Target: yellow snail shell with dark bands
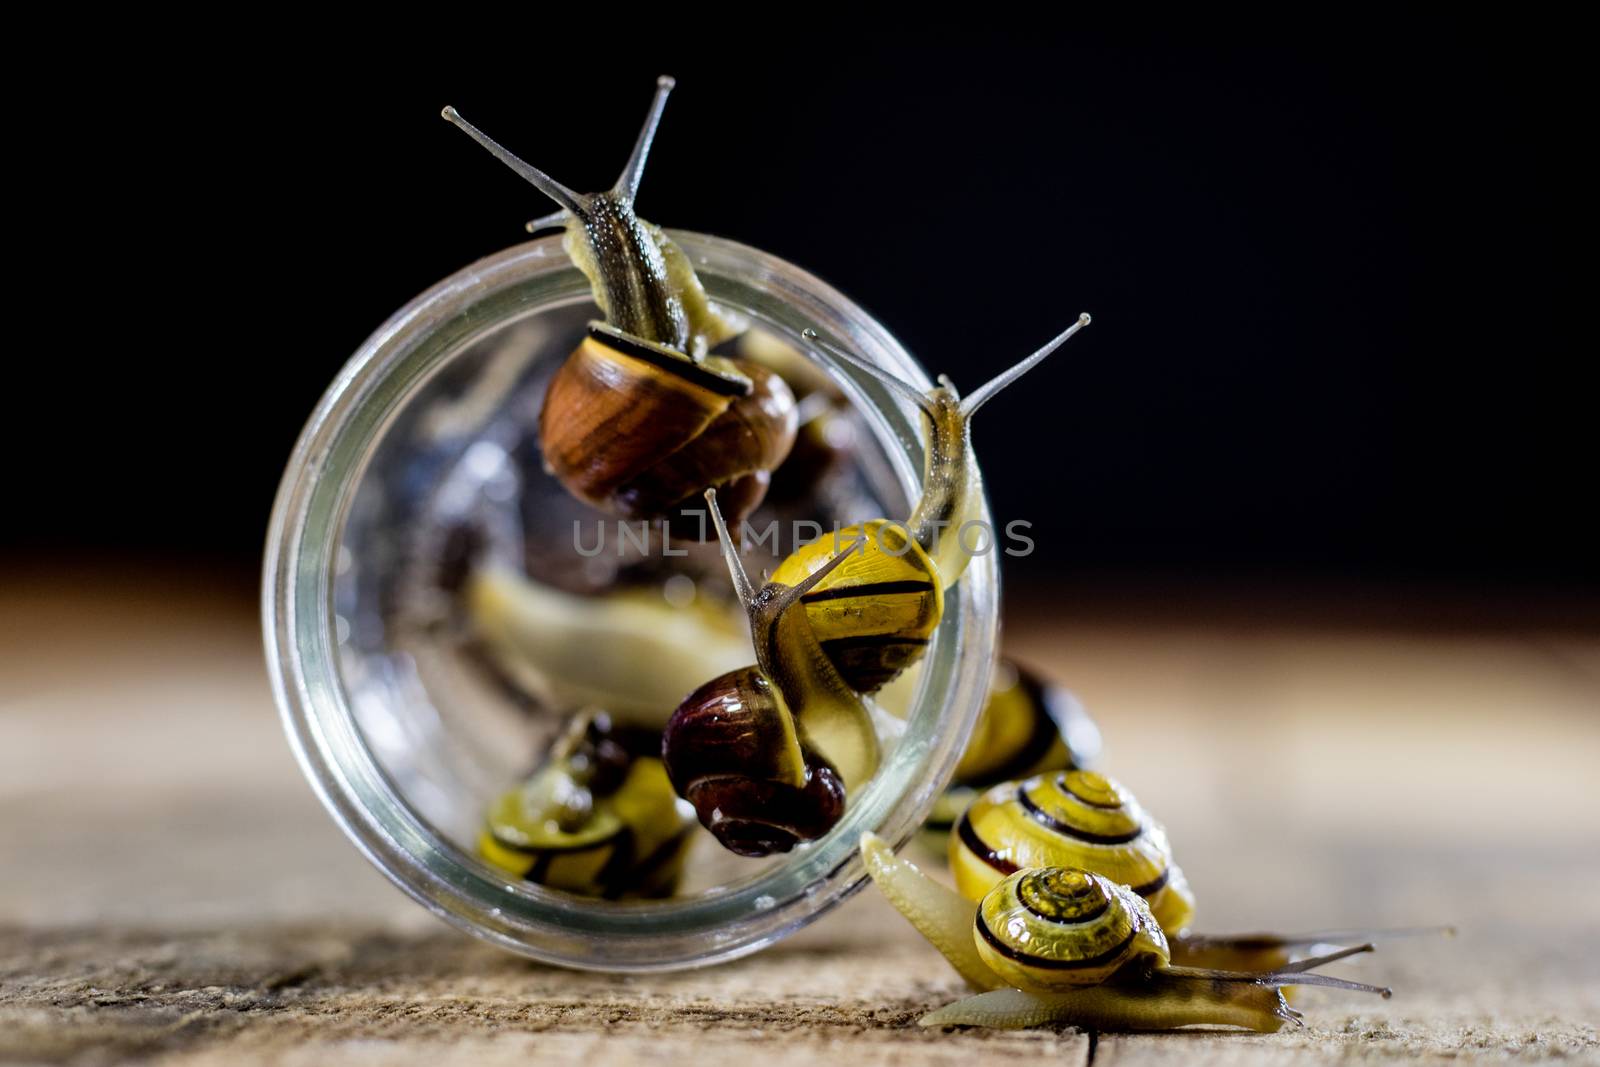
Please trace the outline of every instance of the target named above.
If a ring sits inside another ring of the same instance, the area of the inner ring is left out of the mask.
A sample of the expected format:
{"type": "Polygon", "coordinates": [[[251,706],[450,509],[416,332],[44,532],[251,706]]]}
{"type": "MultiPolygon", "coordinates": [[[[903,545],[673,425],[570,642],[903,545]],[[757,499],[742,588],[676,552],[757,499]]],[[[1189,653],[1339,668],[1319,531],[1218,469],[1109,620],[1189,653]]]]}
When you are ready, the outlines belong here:
{"type": "Polygon", "coordinates": [[[1148,815],[1128,791],[1111,779],[1091,771],[1076,770],[1036,776],[1019,783],[1002,783],[983,793],[959,821],[949,840],[949,859],[958,890],[968,899],[979,900],[1008,875],[1025,868],[1056,866],[1083,868],[1128,886],[1145,899],[1163,929],[1174,934],[1188,924],[1194,914],[1194,899],[1180,868],[1174,862],[1164,829],[1148,815]]]}
{"type": "Polygon", "coordinates": [[[564,760],[548,764],[523,785],[504,792],[491,806],[479,837],[478,852],[492,864],[525,880],[576,894],[611,898],[668,896],[677,890],[693,824],[692,817],[675,795],[660,759],[642,757],[633,761],[621,786],[611,795],[590,801],[592,808],[575,813],[569,826],[553,815],[550,799],[564,786],[564,760]]]}
{"type": "Polygon", "coordinates": [[[1168,942],[1143,899],[1124,886],[1079,869],[1052,867],[1019,871],[1005,879],[980,902],[975,923],[976,948],[986,964],[1012,987],[1026,990],[1051,991],[1063,985],[1102,983],[1129,966],[1163,967],[1169,960],[1168,942]]]}
{"type": "Polygon", "coordinates": [[[874,692],[922,656],[943,612],[943,588],[937,570],[922,547],[907,537],[904,525],[886,520],[874,520],[842,529],[798,549],[774,570],[772,580],[792,587],[828,563],[836,550],[851,553],[852,558],[801,599],[810,625],[825,652],[851,687],[861,692],[874,692]]]}
{"type": "Polygon", "coordinates": [[[1092,767],[1102,746],[1099,730],[1077,698],[1063,687],[1044,680],[1029,669],[1003,657],[996,664],[988,699],[952,777],[952,786],[983,788],[1048,772],[1092,767]]]}

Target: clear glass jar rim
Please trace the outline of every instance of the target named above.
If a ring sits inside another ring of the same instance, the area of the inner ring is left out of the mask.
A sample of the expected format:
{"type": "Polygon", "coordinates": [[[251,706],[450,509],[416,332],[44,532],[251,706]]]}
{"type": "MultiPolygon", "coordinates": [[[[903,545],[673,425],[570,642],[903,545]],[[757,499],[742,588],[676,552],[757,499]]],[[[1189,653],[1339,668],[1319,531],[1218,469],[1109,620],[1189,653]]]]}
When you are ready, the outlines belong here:
{"type": "MultiPolygon", "coordinates": [[[[854,842],[868,828],[899,844],[914,833],[952,771],[987,693],[998,620],[998,571],[992,555],[977,557],[947,597],[946,619],[932,646],[905,733],[882,768],[831,834],[757,878],[724,892],[663,902],[589,905],[582,900],[504,878],[439,835],[404,804],[364,743],[340,680],[332,614],[333,566],[347,505],[391,416],[464,342],[505,322],[482,312],[496,297],[537,275],[566,270],[584,285],[554,236],[520,244],[466,267],[411,301],[371,336],[342,368],[315,409],[291,455],[273,510],[264,564],[262,610],[268,672],[287,734],[303,771],[325,807],[358,848],[401,889],[451,924],[512,951],[563,966],[616,971],[662,970],[707,964],[747,954],[793,932],[854,891],[865,877],[854,842]]],[[[681,231],[668,231],[700,269],[715,299],[718,277],[727,276],[773,301],[762,308],[793,334],[810,325],[849,342],[859,354],[924,388],[928,377],[892,335],[853,302],[793,264],[732,241],[681,231]]],[[[881,435],[908,497],[915,498],[921,478],[920,416],[909,405],[859,373],[834,363],[833,369],[881,435]]]]}

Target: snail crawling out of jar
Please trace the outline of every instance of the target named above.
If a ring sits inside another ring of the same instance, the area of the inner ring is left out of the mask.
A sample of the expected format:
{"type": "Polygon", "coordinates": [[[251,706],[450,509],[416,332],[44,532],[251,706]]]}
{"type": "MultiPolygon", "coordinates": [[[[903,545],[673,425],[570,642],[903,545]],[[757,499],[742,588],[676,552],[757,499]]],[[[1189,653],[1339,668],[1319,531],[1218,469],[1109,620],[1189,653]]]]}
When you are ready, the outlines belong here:
{"type": "Polygon", "coordinates": [[[751,360],[707,354],[738,331],[711,303],[688,258],[660,228],[637,217],[634,205],[645,163],[673,81],[662,76],[648,116],[622,173],[611,190],[578,194],[515,156],[447,107],[443,115],[552,200],[560,210],[528,224],[529,231],[562,226],[565,250],[591,283],[595,302],[604,314],[551,380],[540,415],[540,439],[545,465],[573,496],[626,520],[667,516],[713,487],[736,524],[761,502],[773,471],[787,455],[796,437],[796,398],[778,374],[751,360]]]}
{"type": "Polygon", "coordinates": [[[926,394],[845,351],[823,345],[844,361],[880,379],[926,414],[930,426],[922,495],[906,523],[880,519],[853,525],[798,549],[781,563],[758,591],[745,574],[715,492],[706,494],[733,581],[750,616],[757,664],[710,679],[682,701],[667,725],[662,756],[676,789],[695,806],[702,822],[729,850],[754,857],[785,851],[828,832],[843,813],[846,793],[869,779],[880,759],[877,727],[866,697],[920,658],[943,612],[944,590],[956,582],[972,556],[962,532],[981,508],[981,489],[971,452],[970,419],[986,402],[1049,355],[1090,320],[1086,315],[1039,350],[963,399],[947,379],[926,394]]]}

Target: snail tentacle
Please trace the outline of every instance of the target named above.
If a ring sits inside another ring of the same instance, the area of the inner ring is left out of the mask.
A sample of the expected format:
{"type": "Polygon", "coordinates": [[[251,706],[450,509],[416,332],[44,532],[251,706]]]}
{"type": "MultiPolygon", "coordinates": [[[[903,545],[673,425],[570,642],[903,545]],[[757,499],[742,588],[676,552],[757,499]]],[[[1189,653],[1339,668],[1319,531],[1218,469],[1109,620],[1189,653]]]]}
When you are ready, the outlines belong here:
{"type": "Polygon", "coordinates": [[[1452,925],[1390,928],[1330,930],[1290,935],[1263,933],[1236,935],[1212,935],[1184,933],[1171,939],[1173,960],[1185,966],[1236,971],[1269,972],[1286,969],[1297,951],[1400,938],[1428,936],[1455,936],[1456,930],[1452,925]]]}
{"type": "Polygon", "coordinates": [[[565,209],[561,209],[531,220],[524,224],[524,229],[531,234],[553,229],[565,229],[573,216],[565,209]]]}
{"type": "Polygon", "coordinates": [[[657,87],[650,109],[628,161],[613,188],[614,194],[631,200],[635,199],[652,143],[661,119],[668,96],[675,86],[675,80],[669,76],[663,75],[657,79],[657,87]]]}
{"type": "Polygon", "coordinates": [[[811,344],[877,379],[917,405],[930,423],[924,466],[923,492],[907,524],[912,536],[936,565],[944,589],[956,584],[975,551],[966,544],[966,531],[981,513],[982,491],[970,444],[970,419],[980,407],[1043,360],[1090,321],[1088,314],[1081,314],[1073,325],[1029,356],[983,385],[964,403],[948,377],[941,375],[935,388],[925,394],[868,361],[822,339],[813,328],[802,332],[811,344]]]}
{"type": "Polygon", "coordinates": [[[446,106],[441,113],[443,118],[464,132],[503,163],[574,216],[582,217],[585,212],[584,205],[585,197],[557,181],[541,170],[527,163],[469,122],[452,106],[446,106]]]}
{"type": "Polygon", "coordinates": [[[1092,321],[1090,314],[1082,313],[1072,325],[1034,353],[981,386],[963,400],[961,407],[962,414],[969,419],[985,404],[1002,390],[1012,384],[1053,352],[1081,329],[1092,321]]]}
{"type": "Polygon", "coordinates": [[[754,605],[756,590],[750,580],[736,549],[723,515],[718,504],[715,489],[707,489],[703,496],[707,502],[721,552],[740,604],[748,613],[754,605]]]}
{"type": "Polygon", "coordinates": [[[578,193],[526,162],[468,122],[452,107],[443,108],[442,116],[468,134],[495,157],[557,203],[563,209],[525,224],[530,233],[559,224],[566,230],[564,248],[591,283],[594,297],[609,324],[643,340],[665,345],[696,364],[702,361],[708,348],[729,336],[734,328],[709,303],[692,267],[660,229],[636,217],[634,200],[673,81],[664,76],[658,80],[655,97],[623,170],[612,189],[591,194],[578,193]]]}
{"type": "Polygon", "coordinates": [[[866,373],[916,406],[931,417],[935,414],[934,404],[925,393],[868,360],[823,339],[815,329],[809,327],[802,331],[802,336],[812,345],[866,373]]]}
{"type": "Polygon", "coordinates": [[[1375,947],[1371,942],[1338,950],[1334,952],[1288,964],[1280,970],[1285,973],[1302,973],[1330,963],[1356,955],[1375,951],[1375,947]]]}
{"type": "Polygon", "coordinates": [[[1372,993],[1387,999],[1392,996],[1392,988],[1312,972],[1321,967],[1357,955],[1375,951],[1375,946],[1369,943],[1348,948],[1288,964],[1275,971],[1263,973],[1246,971],[1242,972],[1204,968],[1170,967],[1164,972],[1175,978],[1210,982],[1258,984],[1275,988],[1291,986],[1317,986],[1372,993]]]}

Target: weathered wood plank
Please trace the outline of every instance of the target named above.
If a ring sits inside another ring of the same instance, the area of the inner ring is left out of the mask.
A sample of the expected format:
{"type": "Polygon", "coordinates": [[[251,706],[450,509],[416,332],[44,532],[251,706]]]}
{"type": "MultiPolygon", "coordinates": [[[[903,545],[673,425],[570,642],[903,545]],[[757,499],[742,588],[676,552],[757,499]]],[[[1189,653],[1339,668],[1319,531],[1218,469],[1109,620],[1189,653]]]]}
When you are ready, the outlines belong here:
{"type": "MultiPolygon", "coordinates": [[[[870,892],[777,948],[723,968],[646,978],[577,974],[531,965],[443,928],[371,872],[320,812],[277,734],[247,603],[21,588],[0,595],[0,1062],[69,1062],[474,1064],[576,1060],[780,1065],[829,1058],[852,1063],[1087,1062],[1091,1042],[1075,1031],[1010,1034],[923,1031],[914,1019],[962,992],[943,962],[870,892]]],[[[1100,1035],[1095,1064],[1321,1062],[1390,1059],[1485,1062],[1538,1057],[1599,1061],[1600,805],[1594,804],[1593,767],[1600,765],[1600,642],[1583,635],[1383,635],[1248,627],[1093,625],[1059,620],[1011,629],[1011,646],[1076,684],[1109,734],[1112,766],[1166,822],[1201,900],[1201,926],[1215,930],[1453,921],[1463,926],[1456,941],[1394,943],[1350,971],[1395,985],[1392,1002],[1318,991],[1303,997],[1310,1028],[1287,1034],[1100,1035]]]]}

